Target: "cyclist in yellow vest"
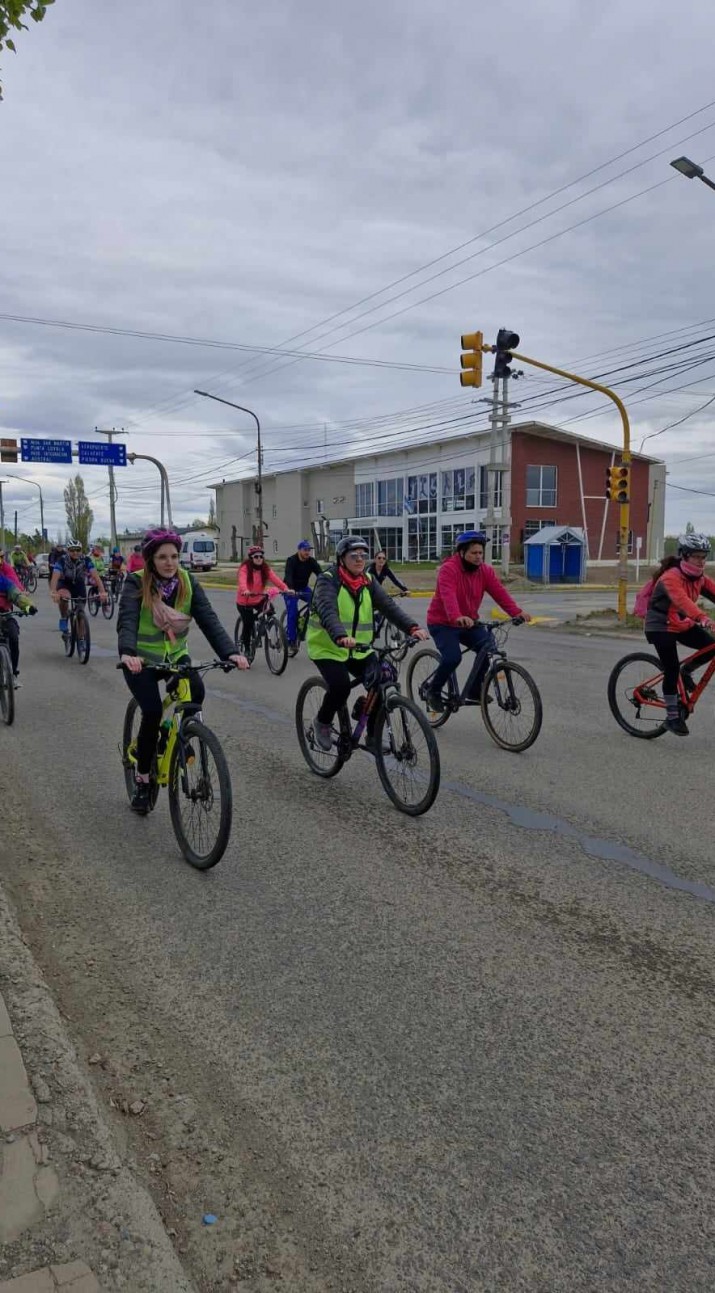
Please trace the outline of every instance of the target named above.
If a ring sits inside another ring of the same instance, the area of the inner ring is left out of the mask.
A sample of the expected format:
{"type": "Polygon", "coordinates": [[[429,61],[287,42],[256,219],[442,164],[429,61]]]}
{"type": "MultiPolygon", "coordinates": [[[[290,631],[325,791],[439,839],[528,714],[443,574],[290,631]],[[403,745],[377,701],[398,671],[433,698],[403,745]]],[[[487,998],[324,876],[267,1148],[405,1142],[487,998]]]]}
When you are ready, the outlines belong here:
{"type": "Polygon", "coordinates": [[[374,656],[370,649],[374,634],[373,616],[376,611],[405,633],[423,640],[430,636],[398,607],[375,578],[364,573],[369,545],[358,536],[346,536],[337,544],[335,565],[320,575],[316,581],[307,636],[308,656],[315,662],[328,687],[314,724],[315,739],[320,748],[328,753],[331,748],[331,725],[336,713],[347,702],[353,680],[362,677],[374,656]]]}
{"type": "MultiPolygon", "coordinates": [[[[121,593],[117,627],[119,652],[125,679],[141,710],[142,717],[137,739],[137,782],[131,806],[134,811],[145,815],[150,803],[150,775],[162,714],[162,701],[158,682],[172,677],[160,667],[188,660],[187,635],[191,623],[194,619],[218,657],[246,670],[249,662],[235,651],[234,643],[222,626],[201,585],[178,564],[183,540],[178,534],[161,528],[147,531],[142,547],[144,570],[127,576],[121,593]],[[158,666],[149,670],[143,668],[144,664],[158,666]]],[[[196,705],[203,702],[205,691],[200,674],[190,671],[191,698],[196,705]]]]}

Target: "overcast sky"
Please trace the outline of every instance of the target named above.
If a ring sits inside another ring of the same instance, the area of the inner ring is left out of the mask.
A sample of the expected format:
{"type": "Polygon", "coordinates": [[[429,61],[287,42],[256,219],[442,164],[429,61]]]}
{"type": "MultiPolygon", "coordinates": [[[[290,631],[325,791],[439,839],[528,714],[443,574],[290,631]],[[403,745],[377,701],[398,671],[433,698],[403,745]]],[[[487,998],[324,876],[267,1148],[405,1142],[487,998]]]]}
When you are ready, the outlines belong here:
{"type": "MultiPolygon", "coordinates": [[[[396,0],[341,6],[322,0],[264,0],[260,6],[217,0],[204,7],[184,0],[59,0],[2,60],[5,99],[0,108],[2,313],[270,348],[313,329],[289,348],[418,367],[423,371],[274,356],[0,320],[0,433],[92,439],[94,426],[124,428],[127,447],[165,460],[172,480],[175,519],[183,523],[208,512],[208,482],[242,473],[254,440],[251,418],[191,394],[196,385],[256,409],[263,423],[267,469],[338,454],[361,437],[371,448],[390,431],[446,434],[455,417],[484,414],[458,385],[459,334],[481,326],[489,340],[504,323],[521,333],[524,352],[594,374],[715,333],[712,262],[715,192],[676,174],[667,163],[682,152],[715,169],[715,96],[715,11],[702,3],[547,0],[527,8],[396,0]],[[509,218],[670,126],[671,130],[516,219],[509,218]],[[354,304],[471,239],[470,246],[354,310],[354,304]]],[[[635,443],[679,419],[688,419],[645,446],[668,461],[667,528],[715,529],[715,415],[715,406],[696,412],[715,391],[715,339],[612,378],[631,407],[635,443]],[[687,370],[662,367],[711,355],[714,359],[687,370]]],[[[552,381],[529,374],[516,388],[524,409],[541,419],[619,444],[619,419],[590,397],[555,404],[552,381]]],[[[119,471],[119,528],[153,522],[158,512],[157,472],[147,463],[119,471]]],[[[64,521],[61,492],[69,469],[17,467],[43,483],[51,533],[64,521]]],[[[5,486],[6,507],[31,526],[37,518],[36,491],[13,482],[5,486]]],[[[107,472],[84,469],[99,529],[108,529],[107,472]]]]}

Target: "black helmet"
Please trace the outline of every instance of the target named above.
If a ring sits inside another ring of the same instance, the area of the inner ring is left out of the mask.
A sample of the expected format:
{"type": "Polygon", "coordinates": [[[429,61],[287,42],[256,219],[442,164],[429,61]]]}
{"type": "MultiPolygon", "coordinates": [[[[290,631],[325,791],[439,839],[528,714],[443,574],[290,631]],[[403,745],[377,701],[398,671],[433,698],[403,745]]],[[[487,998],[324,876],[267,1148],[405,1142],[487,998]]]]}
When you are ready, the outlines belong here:
{"type": "Polygon", "coordinates": [[[369,546],[366,540],[358,536],[348,535],[341,539],[338,543],[336,549],[336,556],[338,560],[342,560],[346,555],[352,552],[362,551],[367,555],[369,552],[369,546]]]}

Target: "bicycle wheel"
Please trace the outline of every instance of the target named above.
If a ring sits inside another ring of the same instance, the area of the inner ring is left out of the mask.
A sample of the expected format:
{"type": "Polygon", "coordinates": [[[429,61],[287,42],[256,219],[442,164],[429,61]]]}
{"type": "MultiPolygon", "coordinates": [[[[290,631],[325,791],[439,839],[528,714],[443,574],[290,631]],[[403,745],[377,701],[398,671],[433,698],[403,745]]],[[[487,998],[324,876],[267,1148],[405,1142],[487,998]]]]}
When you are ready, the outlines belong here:
{"type": "Polygon", "coordinates": [[[534,743],[540,732],[543,714],[541,697],[535,682],[530,675],[521,665],[506,660],[497,660],[492,663],[484,680],[481,696],[481,710],[485,726],[491,737],[501,748],[515,752],[522,752],[534,743]]]}
{"type": "Polygon", "coordinates": [[[393,659],[398,663],[404,659],[407,653],[409,638],[397,627],[386,621],[385,624],[385,645],[393,654],[393,659]]]}
{"type": "Polygon", "coordinates": [[[80,664],[85,665],[88,661],[91,647],[91,643],[89,621],[83,609],[78,609],[74,619],[74,633],[76,640],[76,646],[78,659],[80,664]]]}
{"type": "Polygon", "coordinates": [[[168,786],[170,814],[175,835],[184,858],[197,869],[206,870],[216,865],[224,854],[230,835],[232,819],[232,789],[228,766],[218,737],[198,719],[188,719],[182,724],[181,735],[172,752],[168,786]]]}
{"type": "MultiPolygon", "coordinates": [[[[141,711],[135,697],[129,701],[125,714],[122,737],[122,759],[127,793],[130,803],[134,793],[136,764],[136,745],[141,719],[141,711]]],[[[159,788],[153,774],[150,784],[150,809],[154,809],[159,793],[159,788]]]]}
{"type": "Polygon", "coordinates": [[[0,712],[4,723],[8,726],[13,724],[15,713],[15,693],[13,673],[9,650],[4,644],[0,644],[0,712]]]}
{"type": "Polygon", "coordinates": [[[325,779],[335,776],[341,769],[345,761],[340,738],[344,728],[347,733],[349,727],[346,710],[337,716],[339,721],[333,723],[333,746],[330,752],[325,752],[317,745],[314,735],[314,724],[328,687],[322,678],[315,676],[305,681],[300,688],[296,702],[295,719],[298,738],[301,751],[311,771],[325,779]]]}
{"type": "Polygon", "coordinates": [[[26,581],[26,590],[28,594],[32,594],[36,591],[37,585],[37,575],[35,571],[31,570],[28,575],[26,581]]]}
{"type": "Polygon", "coordinates": [[[107,621],[111,620],[114,614],[115,606],[115,601],[111,592],[107,591],[107,601],[102,604],[102,614],[107,621]]]}
{"type": "Polygon", "coordinates": [[[288,651],[286,637],[282,626],[275,614],[265,619],[264,649],[267,663],[270,671],[277,676],[281,675],[286,668],[288,657],[288,651]]]}
{"type": "Polygon", "coordinates": [[[76,628],[74,615],[70,612],[68,616],[68,631],[62,634],[63,639],[65,654],[67,658],[71,658],[74,654],[76,643],[76,628]]]}
{"type": "Polygon", "coordinates": [[[99,597],[96,589],[92,588],[88,590],[87,597],[87,608],[89,612],[93,617],[97,616],[99,609],[99,597]]]}
{"type": "Polygon", "coordinates": [[[375,759],[379,777],[388,796],[397,809],[411,817],[425,814],[433,804],[439,790],[440,778],[440,760],[437,742],[428,719],[414,703],[394,691],[378,715],[374,731],[375,759]]]}
{"type": "MultiPolygon", "coordinates": [[[[425,702],[421,693],[425,685],[434,673],[441,660],[439,653],[433,649],[429,648],[413,655],[407,670],[406,679],[406,688],[412,702],[418,707],[429,723],[432,728],[439,728],[446,722],[450,715],[450,710],[446,709],[442,712],[432,710],[425,702]]],[[[443,700],[449,694],[448,689],[443,687],[442,693],[443,700]]]]}
{"type": "Polygon", "coordinates": [[[646,653],[634,653],[623,658],[615,665],[608,680],[607,693],[610,710],[619,725],[629,734],[641,739],[654,739],[666,731],[664,724],[666,715],[662,692],[662,665],[657,657],[646,653]]]}

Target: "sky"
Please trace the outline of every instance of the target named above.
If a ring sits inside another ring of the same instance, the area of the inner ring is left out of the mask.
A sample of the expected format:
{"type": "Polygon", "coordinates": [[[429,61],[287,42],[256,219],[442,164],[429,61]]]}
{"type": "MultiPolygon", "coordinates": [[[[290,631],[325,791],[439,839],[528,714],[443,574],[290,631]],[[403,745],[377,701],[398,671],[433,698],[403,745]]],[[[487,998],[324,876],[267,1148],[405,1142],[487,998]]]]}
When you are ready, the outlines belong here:
{"type": "MultiPolygon", "coordinates": [[[[462,392],[458,379],[460,333],[481,328],[489,341],[503,325],[519,332],[522,352],[590,376],[606,373],[630,409],[634,444],[668,463],[666,530],[715,529],[715,312],[712,261],[715,192],[676,173],[667,163],[684,153],[715,173],[714,9],[699,3],[546,0],[528,8],[400,0],[341,7],[323,0],[266,0],[259,6],[136,0],[56,0],[43,22],[17,37],[17,52],[0,55],[4,100],[0,105],[0,435],[95,439],[95,427],[113,428],[130,451],[154,455],[167,465],[177,523],[207,516],[211,482],[247,473],[256,461],[252,417],[193,394],[195,386],[254,409],[262,423],[266,471],[483,426],[489,389],[462,392]]],[[[512,393],[526,415],[619,445],[620,419],[605,403],[527,368],[512,393]]],[[[65,524],[62,491],[71,469],[21,464],[3,469],[5,512],[30,529],[39,520],[38,491],[17,476],[40,481],[51,537],[65,524]]],[[[158,515],[158,472],[149,462],[118,470],[118,528],[150,525],[158,515]]],[[[95,514],[95,533],[108,533],[107,471],[89,466],[82,472],[95,514]]]]}

